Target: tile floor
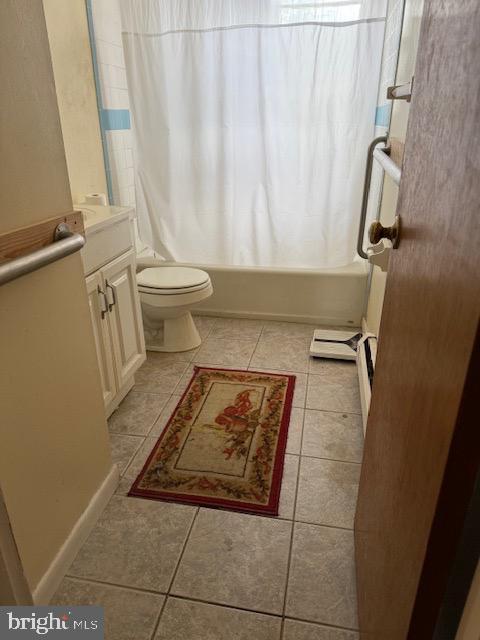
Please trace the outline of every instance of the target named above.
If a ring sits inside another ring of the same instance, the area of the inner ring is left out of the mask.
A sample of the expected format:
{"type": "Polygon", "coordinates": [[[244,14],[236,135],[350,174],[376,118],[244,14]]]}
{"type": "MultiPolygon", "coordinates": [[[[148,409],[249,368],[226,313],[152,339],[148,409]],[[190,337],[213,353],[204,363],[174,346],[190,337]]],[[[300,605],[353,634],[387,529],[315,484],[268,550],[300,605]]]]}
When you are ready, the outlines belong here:
{"type": "Polygon", "coordinates": [[[136,377],[136,385],[109,420],[112,450],[122,475],[120,485],[52,600],[52,604],[102,604],[105,608],[108,640],[324,640],[358,640],[352,530],[363,443],[357,376],[354,363],[310,359],[307,353],[313,329],[312,325],[199,317],[195,318],[203,339],[202,347],[189,353],[173,354],[151,353],[136,377]],[[297,378],[282,488],[279,518],[266,517],[125,497],[189,381],[195,364],[292,372],[297,378]]]}

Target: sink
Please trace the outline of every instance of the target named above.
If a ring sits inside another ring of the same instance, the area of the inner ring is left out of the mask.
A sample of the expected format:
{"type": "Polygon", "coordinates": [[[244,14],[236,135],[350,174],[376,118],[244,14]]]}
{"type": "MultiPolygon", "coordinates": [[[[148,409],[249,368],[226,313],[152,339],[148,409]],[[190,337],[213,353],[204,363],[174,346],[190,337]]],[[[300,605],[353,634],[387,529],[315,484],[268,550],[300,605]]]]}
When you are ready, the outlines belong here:
{"type": "Polygon", "coordinates": [[[107,206],[84,204],[74,204],[74,210],[81,211],[83,219],[86,235],[91,231],[92,227],[96,227],[101,224],[103,226],[108,226],[113,223],[118,222],[121,218],[132,217],[134,211],[132,207],[107,206]]]}
{"type": "Polygon", "coordinates": [[[133,240],[131,222],[134,210],[130,207],[124,207],[89,205],[74,205],[75,210],[82,212],[85,230],[86,244],[81,253],[84,267],[84,271],[86,275],[90,274],[118,256],[132,248],[133,240]]]}

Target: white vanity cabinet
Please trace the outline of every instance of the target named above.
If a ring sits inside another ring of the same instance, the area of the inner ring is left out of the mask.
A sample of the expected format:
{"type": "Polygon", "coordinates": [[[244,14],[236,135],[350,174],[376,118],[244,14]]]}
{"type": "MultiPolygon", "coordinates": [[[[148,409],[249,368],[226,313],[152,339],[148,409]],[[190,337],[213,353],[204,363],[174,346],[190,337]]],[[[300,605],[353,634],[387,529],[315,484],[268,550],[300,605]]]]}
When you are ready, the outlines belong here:
{"type": "Polygon", "coordinates": [[[136,282],[135,255],[133,249],[106,265],[101,271],[105,284],[105,291],[108,305],[110,330],[115,364],[115,371],[119,387],[123,387],[128,382],[145,359],[145,346],[141,314],[136,282]]]}
{"type": "Polygon", "coordinates": [[[109,416],[133,385],[135,372],[145,360],[145,346],[140,306],[136,282],[136,271],[135,252],[130,219],[132,212],[129,208],[81,205],[85,222],[86,244],[82,253],[91,316],[94,334],[106,412],[109,416]]]}
{"type": "Polygon", "coordinates": [[[94,335],[102,386],[104,403],[106,408],[110,407],[114,400],[116,395],[116,384],[113,359],[113,350],[111,346],[111,334],[107,316],[107,306],[104,291],[104,283],[100,272],[96,272],[86,278],[86,282],[90,312],[94,335]]]}

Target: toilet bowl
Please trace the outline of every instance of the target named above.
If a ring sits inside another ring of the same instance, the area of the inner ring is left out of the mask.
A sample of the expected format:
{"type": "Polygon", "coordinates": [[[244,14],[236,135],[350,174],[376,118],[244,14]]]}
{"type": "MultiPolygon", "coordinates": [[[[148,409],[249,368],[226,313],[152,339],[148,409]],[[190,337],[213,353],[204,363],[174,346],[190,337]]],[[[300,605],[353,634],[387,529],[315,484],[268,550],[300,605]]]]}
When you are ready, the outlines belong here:
{"type": "Polygon", "coordinates": [[[151,351],[172,352],[191,350],[201,344],[201,339],[191,315],[191,309],[198,303],[212,295],[213,290],[209,275],[203,270],[185,267],[168,266],[159,266],[144,269],[137,274],[137,283],[142,311],[146,344],[146,349],[151,351]]]}

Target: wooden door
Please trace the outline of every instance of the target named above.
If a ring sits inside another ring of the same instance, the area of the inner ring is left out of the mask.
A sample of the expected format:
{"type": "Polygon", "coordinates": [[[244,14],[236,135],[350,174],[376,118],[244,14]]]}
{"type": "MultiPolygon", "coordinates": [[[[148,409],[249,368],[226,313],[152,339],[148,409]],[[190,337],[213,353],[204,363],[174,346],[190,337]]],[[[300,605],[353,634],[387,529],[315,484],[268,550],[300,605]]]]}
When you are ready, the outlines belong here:
{"type": "Polygon", "coordinates": [[[355,526],[360,635],[370,640],[431,640],[479,463],[479,420],[474,411],[478,389],[478,354],[475,350],[480,304],[480,3],[476,0],[454,3],[426,1],[421,31],[397,211],[403,221],[399,248],[392,252],[382,320],[376,370],[367,430],[355,526]]]}
{"type": "Polygon", "coordinates": [[[112,346],[107,315],[108,315],[108,307],[106,295],[104,291],[104,284],[100,272],[97,272],[86,278],[86,284],[91,318],[94,336],[103,394],[105,408],[111,403],[115,396],[116,392],[116,386],[113,359],[112,346]]]}
{"type": "Polygon", "coordinates": [[[101,270],[105,283],[105,288],[110,308],[109,319],[113,346],[118,388],[120,389],[129,381],[145,359],[145,349],[143,329],[136,282],[135,263],[133,251],[130,251],[112,262],[101,270]]]}

